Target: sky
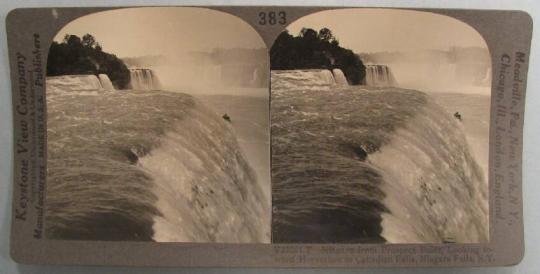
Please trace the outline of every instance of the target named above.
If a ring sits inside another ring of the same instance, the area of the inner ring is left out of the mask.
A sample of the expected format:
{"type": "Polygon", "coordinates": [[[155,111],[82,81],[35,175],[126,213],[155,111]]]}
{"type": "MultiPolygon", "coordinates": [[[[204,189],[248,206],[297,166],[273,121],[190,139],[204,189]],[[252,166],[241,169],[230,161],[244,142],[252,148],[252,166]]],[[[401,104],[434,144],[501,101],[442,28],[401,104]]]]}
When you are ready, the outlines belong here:
{"type": "Polygon", "coordinates": [[[144,8],[129,8],[96,13],[76,19],[64,27],[55,37],[55,41],[61,41],[66,34],[73,34],[81,37],[87,33],[91,33],[101,45],[104,51],[115,54],[120,57],[131,57],[153,55],[180,55],[185,52],[196,51],[210,51],[215,48],[260,48],[265,46],[262,40],[254,30],[246,23],[237,17],[217,11],[202,8],[174,7],[146,7],[144,8]]]}
{"type": "Polygon", "coordinates": [[[452,46],[469,47],[486,47],[484,40],[473,28],[458,20],[449,17],[428,12],[424,12],[390,9],[345,9],[319,12],[299,19],[287,27],[290,33],[296,35],[304,26],[318,30],[324,27],[329,28],[338,39],[341,46],[351,49],[356,52],[361,53],[387,51],[410,51],[426,49],[440,49],[445,50],[452,46]]]}

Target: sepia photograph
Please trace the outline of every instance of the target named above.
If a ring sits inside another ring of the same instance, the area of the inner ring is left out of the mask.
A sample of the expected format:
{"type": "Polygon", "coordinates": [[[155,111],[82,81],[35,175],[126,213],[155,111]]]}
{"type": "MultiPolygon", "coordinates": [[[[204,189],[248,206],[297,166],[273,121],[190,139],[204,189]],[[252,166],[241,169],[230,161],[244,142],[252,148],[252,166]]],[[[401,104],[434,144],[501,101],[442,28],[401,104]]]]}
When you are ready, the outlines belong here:
{"type": "Polygon", "coordinates": [[[488,166],[491,85],[491,62],[489,50],[482,36],[468,24],[447,16],[423,11],[357,8],[322,11],[305,16],[293,22],[276,39],[270,51],[271,79],[272,229],[272,243],[489,243],[488,166]]]}
{"type": "MultiPolygon", "coordinates": [[[[230,14],[203,8],[173,7],[145,7],[118,9],[94,13],[73,20],[58,32],[50,48],[47,60],[46,94],[47,118],[47,179],[45,221],[45,234],[48,239],[71,240],[239,243],[270,243],[271,211],[269,109],[269,60],[267,48],[257,32],[241,19],[230,14]]],[[[54,9],[52,15],[58,17],[66,10],[54,9]]]]}

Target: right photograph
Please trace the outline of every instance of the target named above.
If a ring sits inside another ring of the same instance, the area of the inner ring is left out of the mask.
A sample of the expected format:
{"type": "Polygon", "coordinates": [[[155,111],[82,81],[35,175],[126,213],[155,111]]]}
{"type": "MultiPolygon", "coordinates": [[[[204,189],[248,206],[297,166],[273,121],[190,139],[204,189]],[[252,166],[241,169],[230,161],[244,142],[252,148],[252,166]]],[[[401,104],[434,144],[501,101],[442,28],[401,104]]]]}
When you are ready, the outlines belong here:
{"type": "Polygon", "coordinates": [[[272,243],[489,243],[488,168],[490,108],[492,75],[490,52],[482,36],[468,24],[448,16],[422,11],[386,9],[340,9],[314,13],[293,22],[277,37],[270,51],[271,73],[271,102],[270,106],[272,201],[272,243]]]}

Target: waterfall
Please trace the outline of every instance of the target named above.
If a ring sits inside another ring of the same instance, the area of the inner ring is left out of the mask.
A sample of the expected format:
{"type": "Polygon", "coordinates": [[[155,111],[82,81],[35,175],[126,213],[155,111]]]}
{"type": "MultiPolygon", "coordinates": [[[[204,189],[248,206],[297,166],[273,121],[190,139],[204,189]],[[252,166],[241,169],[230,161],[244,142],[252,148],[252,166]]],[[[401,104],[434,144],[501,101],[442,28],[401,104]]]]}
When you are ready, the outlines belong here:
{"type": "MultiPolygon", "coordinates": [[[[398,88],[371,88],[363,86],[350,86],[346,88],[323,85],[314,71],[272,71],[271,117],[272,135],[272,197],[273,201],[272,238],[275,243],[439,243],[451,241],[462,243],[488,242],[489,238],[487,183],[483,169],[478,163],[465,135],[463,126],[426,93],[398,88]]],[[[389,69],[384,66],[370,66],[368,70],[373,81],[388,82],[392,80],[389,69]]]]}
{"type": "Polygon", "coordinates": [[[105,74],[99,74],[98,76],[100,83],[101,87],[106,90],[111,90],[109,91],[115,90],[115,89],[111,81],[107,75],[105,74]]]}
{"type": "Polygon", "coordinates": [[[159,89],[159,85],[158,81],[156,77],[151,69],[143,68],[131,68],[130,71],[131,84],[131,88],[137,90],[155,90],[159,89]]]}
{"type": "Polygon", "coordinates": [[[334,85],[336,82],[336,81],[333,74],[328,70],[322,70],[317,74],[319,74],[318,78],[323,81],[324,84],[330,85],[334,85]]]}
{"type": "Polygon", "coordinates": [[[102,83],[99,78],[95,75],[63,75],[61,76],[57,76],[47,77],[46,81],[47,87],[47,95],[52,96],[60,94],[71,93],[84,93],[91,94],[101,92],[108,89],[103,87],[102,83]]]}
{"type": "Polygon", "coordinates": [[[335,83],[340,86],[348,86],[348,82],[342,70],[340,69],[333,69],[332,72],[333,75],[335,80],[335,83]]]}
{"type": "Polygon", "coordinates": [[[156,185],[155,191],[158,198],[157,207],[162,214],[154,217],[154,240],[164,242],[222,242],[249,243],[265,241],[269,226],[264,217],[271,210],[265,206],[262,189],[258,185],[256,175],[247,161],[240,148],[232,127],[212,111],[197,102],[189,114],[192,118],[183,120],[172,125],[172,130],[160,139],[160,146],[139,159],[139,164],[151,177],[156,185]]]}
{"type": "Polygon", "coordinates": [[[291,89],[298,90],[296,89],[305,90],[332,90],[336,88],[336,80],[330,70],[324,69],[306,69],[304,70],[276,70],[272,71],[272,88],[279,91],[283,88],[291,89]]]}
{"type": "MultiPolygon", "coordinates": [[[[47,152],[47,173],[49,181],[47,187],[46,232],[49,239],[182,242],[258,243],[269,242],[270,212],[256,175],[238,142],[234,128],[219,115],[192,96],[183,93],[160,91],[114,92],[80,92],[76,85],[66,86],[47,81],[47,93],[53,85],[61,90],[54,96],[47,96],[48,133],[47,152]],[[95,111],[98,106],[103,111],[95,111]]],[[[82,79],[98,79],[93,75],[82,79]]]]}
{"type": "Polygon", "coordinates": [[[450,240],[462,243],[488,242],[488,201],[482,168],[477,162],[459,124],[445,111],[430,99],[426,104],[414,118],[394,132],[390,142],[375,153],[369,156],[371,162],[381,172],[384,182],[381,188],[387,195],[383,202],[390,212],[383,214],[383,229],[382,236],[389,242],[398,243],[441,242],[450,240]]]}
{"type": "Polygon", "coordinates": [[[396,81],[389,67],[385,65],[367,65],[366,68],[365,84],[369,86],[385,87],[390,86],[396,86],[396,81]]]}

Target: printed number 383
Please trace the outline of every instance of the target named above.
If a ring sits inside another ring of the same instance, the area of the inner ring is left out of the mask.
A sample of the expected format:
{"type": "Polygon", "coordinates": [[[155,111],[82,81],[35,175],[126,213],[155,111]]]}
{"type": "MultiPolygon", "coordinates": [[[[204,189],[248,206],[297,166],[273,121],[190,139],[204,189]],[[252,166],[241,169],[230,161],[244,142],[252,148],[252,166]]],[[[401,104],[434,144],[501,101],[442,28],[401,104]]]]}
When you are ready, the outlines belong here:
{"type": "Polygon", "coordinates": [[[286,24],[286,12],[282,11],[276,12],[272,11],[270,12],[261,12],[257,15],[259,15],[259,24],[262,25],[275,25],[277,24],[282,25],[286,24]]]}

